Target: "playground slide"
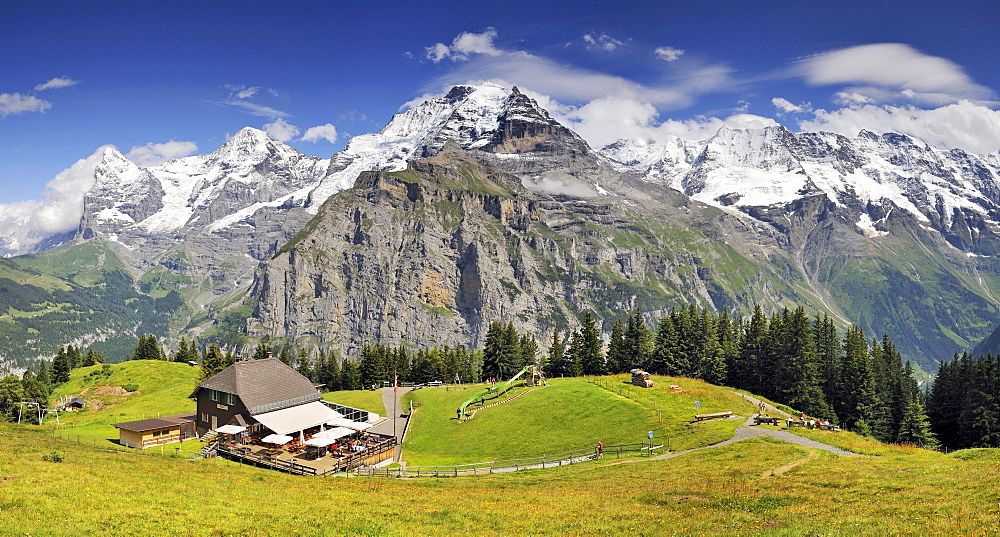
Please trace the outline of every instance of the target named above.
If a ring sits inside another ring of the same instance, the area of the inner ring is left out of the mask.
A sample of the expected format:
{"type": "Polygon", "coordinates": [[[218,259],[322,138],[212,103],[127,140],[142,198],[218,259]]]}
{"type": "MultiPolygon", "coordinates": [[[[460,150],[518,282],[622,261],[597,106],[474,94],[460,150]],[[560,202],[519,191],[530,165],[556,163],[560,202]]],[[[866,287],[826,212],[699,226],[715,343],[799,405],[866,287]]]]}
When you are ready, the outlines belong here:
{"type": "Polygon", "coordinates": [[[465,411],[468,406],[479,399],[483,399],[491,395],[498,396],[503,393],[508,389],[523,375],[531,370],[531,366],[524,366],[518,373],[505,383],[499,386],[492,387],[471,397],[460,406],[457,412],[459,421],[465,420],[466,416],[465,411]]]}

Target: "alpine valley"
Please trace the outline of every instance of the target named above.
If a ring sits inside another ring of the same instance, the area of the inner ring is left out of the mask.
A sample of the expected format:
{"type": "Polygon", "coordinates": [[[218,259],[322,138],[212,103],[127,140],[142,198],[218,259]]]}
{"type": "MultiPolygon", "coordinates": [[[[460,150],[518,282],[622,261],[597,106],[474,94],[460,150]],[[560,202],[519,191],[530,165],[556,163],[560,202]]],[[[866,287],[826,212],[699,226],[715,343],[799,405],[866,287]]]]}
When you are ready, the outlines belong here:
{"type": "Polygon", "coordinates": [[[668,310],[690,304],[746,316],[759,303],[768,311],[800,305],[864,329],[869,338],[888,334],[906,357],[927,371],[988,335],[998,319],[1000,280],[1000,154],[981,155],[933,147],[903,134],[862,132],[853,138],[827,133],[794,133],[780,127],[752,130],[720,129],[710,140],[623,140],[596,150],[517,89],[487,84],[456,87],[394,116],[380,132],[358,136],[330,159],[307,156],[253,128],[244,128],[213,154],[176,159],[156,167],[140,168],[109,145],[75,165],[94,177],[77,231],[67,236],[23,238],[0,229],[0,280],[0,369],[19,370],[66,344],[93,345],[114,361],[124,359],[139,334],[150,333],[171,339],[185,335],[237,346],[265,339],[354,355],[363,344],[480,345],[493,320],[510,321],[545,344],[555,329],[575,328],[586,309],[606,325],[638,308],[651,324],[668,310]]]}

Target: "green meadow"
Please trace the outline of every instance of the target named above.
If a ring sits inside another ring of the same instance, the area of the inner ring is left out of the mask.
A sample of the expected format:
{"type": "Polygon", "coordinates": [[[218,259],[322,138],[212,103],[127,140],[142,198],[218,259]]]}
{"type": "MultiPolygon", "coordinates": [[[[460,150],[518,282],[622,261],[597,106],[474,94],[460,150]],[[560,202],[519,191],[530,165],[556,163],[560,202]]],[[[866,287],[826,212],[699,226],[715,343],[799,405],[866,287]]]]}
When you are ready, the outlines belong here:
{"type": "MultiPolygon", "coordinates": [[[[180,535],[184,536],[493,535],[832,535],[992,535],[1000,530],[1000,449],[963,450],[946,455],[904,446],[884,446],[850,433],[803,431],[803,435],[873,456],[849,458],[768,438],[757,438],[657,461],[640,456],[604,459],[550,469],[472,477],[415,479],[293,476],[216,459],[188,460],[157,451],[115,450],[86,439],[117,437],[112,422],[184,411],[197,370],[163,362],[132,363],[113,366],[109,382],[127,379],[140,385],[139,391],[96,412],[61,417],[65,430],[94,431],[82,439],[54,436],[49,426],[0,424],[0,535],[180,535]],[[162,378],[164,392],[144,387],[146,378],[162,378]]],[[[688,379],[657,378],[653,390],[631,389],[621,376],[589,379],[558,379],[513,401],[483,410],[467,423],[455,423],[454,410],[474,390],[423,389],[411,393],[415,411],[404,453],[409,464],[468,462],[513,456],[534,456],[604,440],[606,444],[639,440],[654,429],[657,443],[670,438],[673,451],[705,445],[731,434],[739,420],[690,423],[696,411],[730,410],[749,416],[754,406],[727,390],[688,379]],[[670,382],[682,385],[684,393],[668,392],[670,382]]],[[[374,392],[339,395],[361,407],[375,403],[374,392]]],[[[67,388],[88,389],[85,370],[75,372],[67,388]]]]}

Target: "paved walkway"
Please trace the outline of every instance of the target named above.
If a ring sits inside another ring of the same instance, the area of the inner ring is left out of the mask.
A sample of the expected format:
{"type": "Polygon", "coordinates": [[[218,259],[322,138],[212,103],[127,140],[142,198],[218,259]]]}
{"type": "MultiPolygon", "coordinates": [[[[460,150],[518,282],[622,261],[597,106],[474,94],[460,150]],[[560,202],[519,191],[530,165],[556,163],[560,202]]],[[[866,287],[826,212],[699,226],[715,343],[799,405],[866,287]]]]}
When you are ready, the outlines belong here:
{"type": "Polygon", "coordinates": [[[391,386],[387,388],[381,388],[381,396],[387,419],[368,430],[374,433],[396,437],[397,443],[394,454],[394,461],[403,464],[401,458],[403,437],[408,416],[409,407],[402,404],[401,399],[402,395],[411,390],[411,387],[399,387],[396,393],[391,386]]]}

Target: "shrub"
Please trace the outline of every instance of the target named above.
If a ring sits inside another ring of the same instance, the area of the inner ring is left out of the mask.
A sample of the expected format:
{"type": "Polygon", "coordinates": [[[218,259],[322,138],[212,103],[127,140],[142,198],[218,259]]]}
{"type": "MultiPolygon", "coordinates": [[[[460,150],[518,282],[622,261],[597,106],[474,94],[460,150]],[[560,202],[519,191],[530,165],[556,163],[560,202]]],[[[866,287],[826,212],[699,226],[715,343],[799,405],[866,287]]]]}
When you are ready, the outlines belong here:
{"type": "Polygon", "coordinates": [[[42,459],[45,461],[58,463],[63,462],[64,458],[62,454],[56,451],[51,452],[46,454],[43,454],[42,459]]]}
{"type": "Polygon", "coordinates": [[[126,384],[121,386],[125,391],[130,392],[134,392],[139,390],[139,385],[137,384],[126,384]]]}

